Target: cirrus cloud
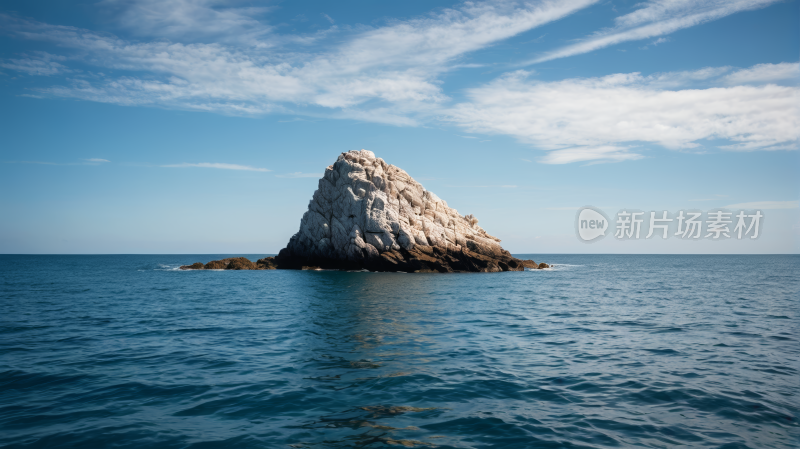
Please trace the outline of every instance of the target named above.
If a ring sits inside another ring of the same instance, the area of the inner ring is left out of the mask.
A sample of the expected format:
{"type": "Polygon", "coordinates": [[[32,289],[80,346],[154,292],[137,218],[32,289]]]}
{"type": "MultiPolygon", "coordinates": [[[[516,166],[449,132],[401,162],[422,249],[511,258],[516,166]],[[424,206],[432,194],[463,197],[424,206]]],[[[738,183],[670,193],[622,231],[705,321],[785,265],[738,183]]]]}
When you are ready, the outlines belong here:
{"type": "MultiPolygon", "coordinates": [[[[148,106],[254,117],[272,113],[355,120],[404,126],[426,126],[449,122],[474,133],[510,135],[548,152],[539,161],[547,164],[615,162],[641,159],[647,144],[685,151],[705,147],[713,139],[717,148],[735,151],[796,149],[798,140],[797,63],[761,64],[749,68],[711,67],[698,70],[653,74],[619,73],[601,77],[538,81],[525,71],[509,72],[488,83],[465,89],[467,100],[454,105],[444,88],[446,72],[480,65],[465,61],[467,55],[593,5],[599,0],[556,0],[467,2],[416,18],[389,22],[382,26],[327,30],[313,35],[281,35],[258,17],[270,9],[236,8],[217,0],[102,0],[103,6],[121,11],[114,20],[142,41],[70,26],[48,24],[0,13],[0,32],[16,38],[53,44],[59,55],[42,52],[0,62],[3,68],[36,75],[67,75],[56,82],[34,88],[35,97],[63,97],[130,106],[148,106]],[[303,46],[328,34],[338,37],[312,48],[303,46]],[[102,72],[90,72],[86,67],[102,68],[102,72]],[[82,63],[82,71],[71,67],[82,63]]],[[[614,26],[546,57],[564,57],[639,37],[653,37],[740,11],[762,7],[776,0],[651,0],[635,6],[634,12],[617,17],[614,26]]],[[[178,164],[177,166],[236,169],[233,164],[178,164]]]]}
{"type": "MultiPolygon", "coordinates": [[[[703,24],[738,12],[765,7],[780,0],[651,0],[638,4],[639,8],[633,12],[616,18],[614,27],[599,31],[578,42],[547,53],[526,63],[533,64],[587,53],[624,42],[646,39],[665,35],[683,29],[703,24]]],[[[652,44],[659,43],[660,39],[652,44]]]]}
{"type": "Polygon", "coordinates": [[[0,67],[11,70],[28,74],[28,75],[49,76],[74,72],[66,66],[56,61],[63,61],[67,58],[55,55],[45,52],[37,52],[32,55],[23,55],[23,58],[15,59],[10,59],[0,62],[0,67]]]}
{"type": "Polygon", "coordinates": [[[303,41],[302,36],[265,37],[272,29],[257,26],[253,19],[236,9],[218,7],[215,1],[106,0],[107,4],[125,6],[121,20],[140,35],[171,38],[140,42],[69,26],[53,25],[0,14],[0,25],[4,33],[23,39],[53,43],[64,50],[64,57],[113,72],[96,78],[72,77],[67,83],[38,89],[39,94],[126,105],[164,107],[239,115],[258,115],[277,111],[335,115],[401,125],[420,124],[414,117],[433,114],[435,107],[448,99],[442,90],[438,76],[452,68],[462,56],[568,15],[599,0],[540,0],[532,2],[496,1],[477,3],[468,2],[430,15],[357,32],[338,45],[322,46],[314,51],[289,50],[281,45],[288,41],[303,41]],[[257,36],[247,41],[218,38],[206,43],[201,37],[206,30],[210,36],[230,35],[238,26],[245,26],[257,36]],[[394,113],[384,113],[390,105],[394,113]]]}

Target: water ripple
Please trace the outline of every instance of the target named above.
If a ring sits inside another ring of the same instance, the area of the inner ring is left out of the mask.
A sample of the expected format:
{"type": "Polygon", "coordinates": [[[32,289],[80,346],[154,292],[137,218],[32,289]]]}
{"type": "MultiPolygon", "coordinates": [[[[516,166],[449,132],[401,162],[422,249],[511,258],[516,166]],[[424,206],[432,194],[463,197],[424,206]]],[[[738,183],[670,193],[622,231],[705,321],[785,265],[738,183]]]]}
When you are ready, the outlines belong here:
{"type": "Polygon", "coordinates": [[[699,447],[718,448],[795,448],[799,437],[797,325],[800,256],[534,256],[555,264],[552,270],[493,274],[409,275],[353,272],[180,272],[174,268],[198,260],[223,258],[215,256],[0,256],[4,278],[0,286],[0,446],[13,448],[155,447],[160,448],[379,448],[384,447],[499,448],[699,447]]]}

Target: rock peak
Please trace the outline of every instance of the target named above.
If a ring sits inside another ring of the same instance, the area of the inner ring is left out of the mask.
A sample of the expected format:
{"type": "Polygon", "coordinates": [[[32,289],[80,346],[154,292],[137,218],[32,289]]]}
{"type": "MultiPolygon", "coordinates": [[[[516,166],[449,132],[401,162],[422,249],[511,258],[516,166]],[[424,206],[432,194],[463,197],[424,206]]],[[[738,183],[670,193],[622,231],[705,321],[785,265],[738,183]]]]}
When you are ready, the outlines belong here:
{"type": "Polygon", "coordinates": [[[384,271],[502,271],[523,269],[524,262],[514,258],[499,245],[500,240],[490,235],[478,225],[478,220],[472,215],[462,215],[433,193],[427,190],[403,170],[387,163],[372,152],[361,149],[340,154],[335,163],[327,167],[300,223],[300,228],[275,260],[285,267],[315,265],[325,267],[363,268],[384,271]]]}

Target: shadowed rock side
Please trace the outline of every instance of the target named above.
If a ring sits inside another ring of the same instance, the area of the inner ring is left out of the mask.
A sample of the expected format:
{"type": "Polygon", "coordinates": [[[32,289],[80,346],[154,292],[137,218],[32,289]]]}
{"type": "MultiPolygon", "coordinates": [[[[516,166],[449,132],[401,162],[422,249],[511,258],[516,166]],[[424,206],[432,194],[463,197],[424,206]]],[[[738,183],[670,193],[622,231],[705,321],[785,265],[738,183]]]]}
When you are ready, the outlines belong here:
{"type": "Polygon", "coordinates": [[[343,152],[334,164],[326,168],[297,232],[277,257],[258,260],[255,264],[242,257],[180,267],[184,269],[300,269],[307,268],[417,272],[482,272],[521,271],[525,268],[546,268],[530,260],[516,259],[499,245],[499,239],[490,235],[477,224],[478,220],[472,215],[461,215],[434,194],[426,190],[403,170],[385,162],[367,150],[343,152]]]}
{"type": "MultiPolygon", "coordinates": [[[[472,254],[448,254],[436,248],[426,247],[421,247],[406,253],[402,252],[388,252],[381,255],[382,259],[373,264],[373,271],[434,272],[493,271],[521,271],[525,268],[536,269],[550,268],[548,264],[544,263],[537,264],[531,260],[511,259],[507,261],[496,262],[496,267],[492,266],[492,260],[483,256],[472,254]]],[[[329,260],[319,261],[305,261],[312,264],[304,264],[300,261],[293,261],[279,265],[274,256],[261,259],[254,263],[243,257],[211,261],[205,264],[198,262],[191,265],[180,266],[181,270],[255,270],[288,269],[313,270],[322,269],[357,270],[364,269],[363,265],[338,261],[332,264],[329,260]]]]}

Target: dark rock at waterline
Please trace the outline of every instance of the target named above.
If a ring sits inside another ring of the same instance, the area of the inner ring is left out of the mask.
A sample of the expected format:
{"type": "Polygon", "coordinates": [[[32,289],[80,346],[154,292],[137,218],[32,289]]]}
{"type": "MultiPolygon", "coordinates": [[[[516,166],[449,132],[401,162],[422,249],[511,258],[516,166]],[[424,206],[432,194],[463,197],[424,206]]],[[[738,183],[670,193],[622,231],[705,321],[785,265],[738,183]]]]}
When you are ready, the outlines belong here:
{"type": "Polygon", "coordinates": [[[258,270],[281,269],[308,270],[363,270],[387,272],[441,273],[464,272],[485,272],[522,271],[526,268],[532,269],[547,268],[547,264],[537,264],[531,260],[521,260],[508,255],[497,257],[490,257],[466,250],[450,251],[434,247],[418,246],[411,250],[387,251],[374,258],[357,261],[346,261],[324,258],[308,258],[292,256],[283,251],[278,256],[261,259],[254,263],[244,257],[223,259],[209,262],[204,265],[200,262],[179,267],[183,270],[258,270]]]}
{"type": "Polygon", "coordinates": [[[261,259],[254,263],[244,257],[237,257],[211,261],[205,264],[199,262],[189,265],[180,266],[180,270],[259,270],[276,269],[277,267],[274,261],[274,257],[269,257],[261,259]]]}
{"type": "Polygon", "coordinates": [[[278,269],[307,269],[311,267],[322,269],[361,270],[393,272],[438,273],[461,272],[485,272],[522,271],[526,268],[537,268],[536,263],[530,260],[520,260],[507,253],[490,256],[471,251],[465,248],[458,250],[453,250],[437,247],[417,245],[410,250],[400,249],[386,251],[374,256],[355,260],[345,260],[311,256],[307,257],[294,255],[285,249],[275,258],[278,269]]]}

